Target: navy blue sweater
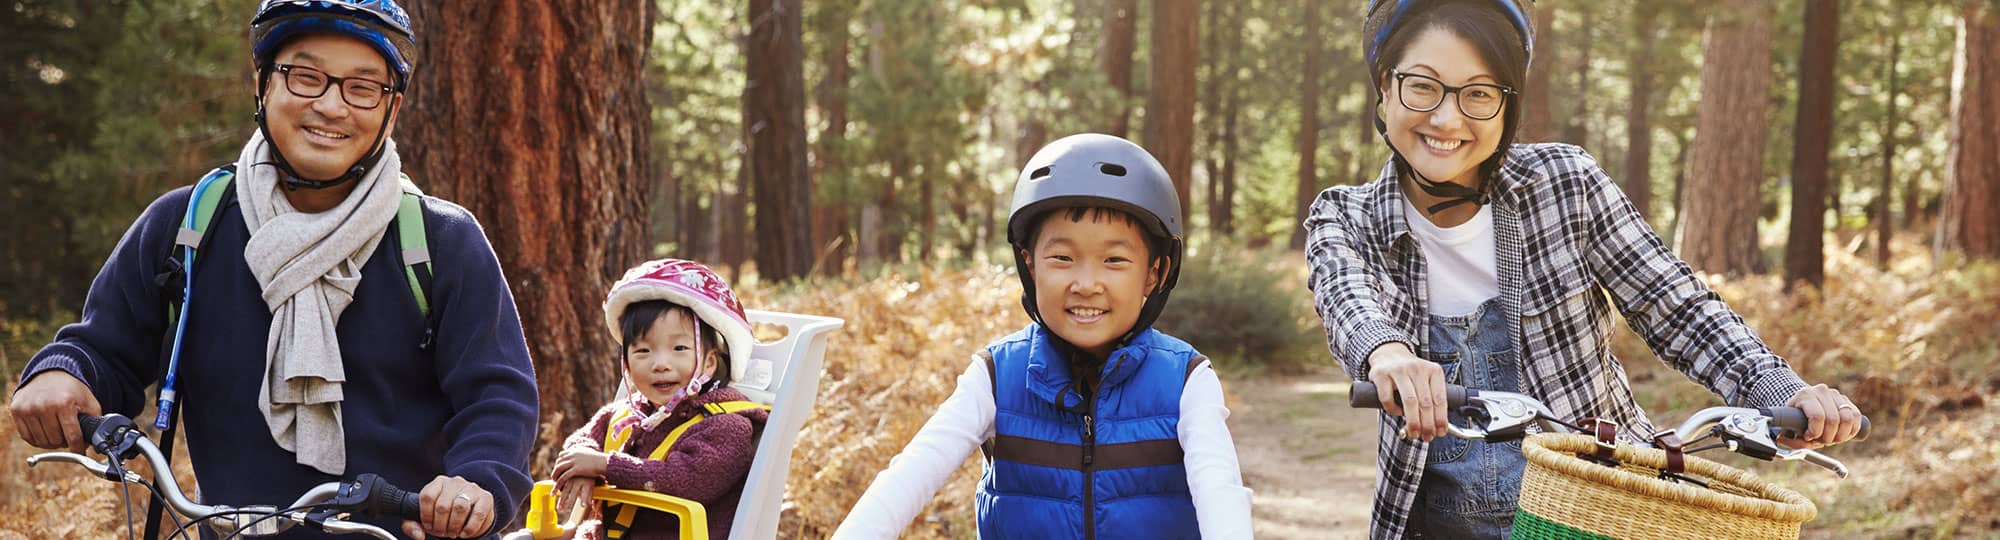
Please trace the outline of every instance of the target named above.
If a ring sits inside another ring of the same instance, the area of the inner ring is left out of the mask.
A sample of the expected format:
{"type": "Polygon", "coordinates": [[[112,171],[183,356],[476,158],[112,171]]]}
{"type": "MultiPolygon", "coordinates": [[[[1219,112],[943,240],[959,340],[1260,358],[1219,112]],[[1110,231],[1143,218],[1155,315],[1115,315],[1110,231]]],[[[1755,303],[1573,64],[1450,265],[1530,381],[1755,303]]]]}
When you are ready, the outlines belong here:
{"type": "MultiPolygon", "coordinates": [[[[419,490],[439,474],[461,476],[495,495],[497,531],[518,527],[514,512],[529,491],[528,455],[537,438],[538,400],[533,370],[514,302],[490,244],[468,210],[439,198],[424,197],[424,211],[435,276],[429,292],[437,320],[434,350],[420,349],[426,325],[402,272],[395,233],[389,232],[366,263],[353,301],[336,324],[346,376],[342,409],[347,455],[345,478],[372,472],[407,490],[419,490]]],[[[273,440],[256,402],[265,371],[267,332],[272,319],[243,255],[249,235],[239,207],[231,196],[196,260],[194,288],[177,381],[184,433],[204,504],[288,504],[313,485],[339,479],[298,463],[273,440]]],[[[162,290],[155,285],[190,197],[185,186],[156,199],[123,237],[91,286],[80,322],[68,325],[25,366],[23,382],[46,370],[64,370],[88,384],[106,412],[134,416],[149,403],[145,389],[159,380],[162,333],[170,331],[162,290]]],[[[400,520],[367,520],[399,532],[400,520]]],[[[318,538],[297,528],[289,538],[318,538]]]]}

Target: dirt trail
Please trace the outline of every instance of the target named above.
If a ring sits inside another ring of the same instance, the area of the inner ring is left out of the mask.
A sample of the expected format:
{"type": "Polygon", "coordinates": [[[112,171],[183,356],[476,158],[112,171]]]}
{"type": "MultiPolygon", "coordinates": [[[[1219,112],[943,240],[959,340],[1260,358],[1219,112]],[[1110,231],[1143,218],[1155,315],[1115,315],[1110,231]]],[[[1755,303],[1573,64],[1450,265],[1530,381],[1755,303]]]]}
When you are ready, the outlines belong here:
{"type": "Polygon", "coordinates": [[[1246,484],[1255,491],[1253,515],[1255,531],[1259,539],[1328,539],[1365,537],[1375,476],[1376,413],[1347,408],[1347,378],[1336,370],[1327,369],[1298,375],[1265,375],[1224,380],[1231,412],[1229,423],[1246,484]]]}

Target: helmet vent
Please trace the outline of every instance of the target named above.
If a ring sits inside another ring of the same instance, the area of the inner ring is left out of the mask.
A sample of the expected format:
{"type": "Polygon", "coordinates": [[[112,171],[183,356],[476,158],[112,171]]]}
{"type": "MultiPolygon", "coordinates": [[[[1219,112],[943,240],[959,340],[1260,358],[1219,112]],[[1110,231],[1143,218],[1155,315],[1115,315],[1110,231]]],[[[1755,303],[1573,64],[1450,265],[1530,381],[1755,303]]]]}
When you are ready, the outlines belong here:
{"type": "Polygon", "coordinates": [[[1100,171],[1107,175],[1123,177],[1127,172],[1126,168],[1120,165],[1108,163],[1099,163],[1100,171]]]}
{"type": "Polygon", "coordinates": [[[1039,180],[1050,176],[1052,172],[1052,167],[1046,166],[1034,170],[1030,174],[1030,180],[1039,180]]]}

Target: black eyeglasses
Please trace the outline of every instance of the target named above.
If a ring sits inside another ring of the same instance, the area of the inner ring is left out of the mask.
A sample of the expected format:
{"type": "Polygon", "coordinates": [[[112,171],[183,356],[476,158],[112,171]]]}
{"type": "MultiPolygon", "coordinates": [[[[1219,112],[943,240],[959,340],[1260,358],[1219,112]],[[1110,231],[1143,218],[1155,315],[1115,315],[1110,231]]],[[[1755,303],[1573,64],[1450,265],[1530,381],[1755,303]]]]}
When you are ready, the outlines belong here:
{"type": "Polygon", "coordinates": [[[1474,120],[1487,120],[1499,115],[1506,96],[1518,94],[1514,89],[1497,84],[1483,83],[1473,83],[1457,87],[1446,85],[1437,78],[1392,70],[1392,76],[1397,82],[1399,99],[1407,109],[1417,112],[1432,112],[1442,105],[1445,95],[1458,94],[1457,105],[1461,113],[1474,120]]]}
{"type": "Polygon", "coordinates": [[[380,105],[384,95],[396,92],[396,88],[386,83],[360,77],[336,77],[311,67],[289,64],[273,64],[274,70],[284,77],[287,90],[297,97],[312,99],[321,98],[330,86],[339,85],[342,100],[349,105],[361,109],[372,109],[380,105]]]}

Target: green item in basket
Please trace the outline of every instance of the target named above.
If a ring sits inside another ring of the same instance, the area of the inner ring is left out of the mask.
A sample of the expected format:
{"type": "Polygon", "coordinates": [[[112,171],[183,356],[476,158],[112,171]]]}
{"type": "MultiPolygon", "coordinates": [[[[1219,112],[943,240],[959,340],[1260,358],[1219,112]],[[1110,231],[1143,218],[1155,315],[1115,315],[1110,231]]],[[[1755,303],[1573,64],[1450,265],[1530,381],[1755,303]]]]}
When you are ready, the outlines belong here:
{"type": "Polygon", "coordinates": [[[1516,512],[1510,537],[1519,540],[1613,540],[1612,537],[1596,534],[1546,519],[1522,509],[1516,512]]]}

